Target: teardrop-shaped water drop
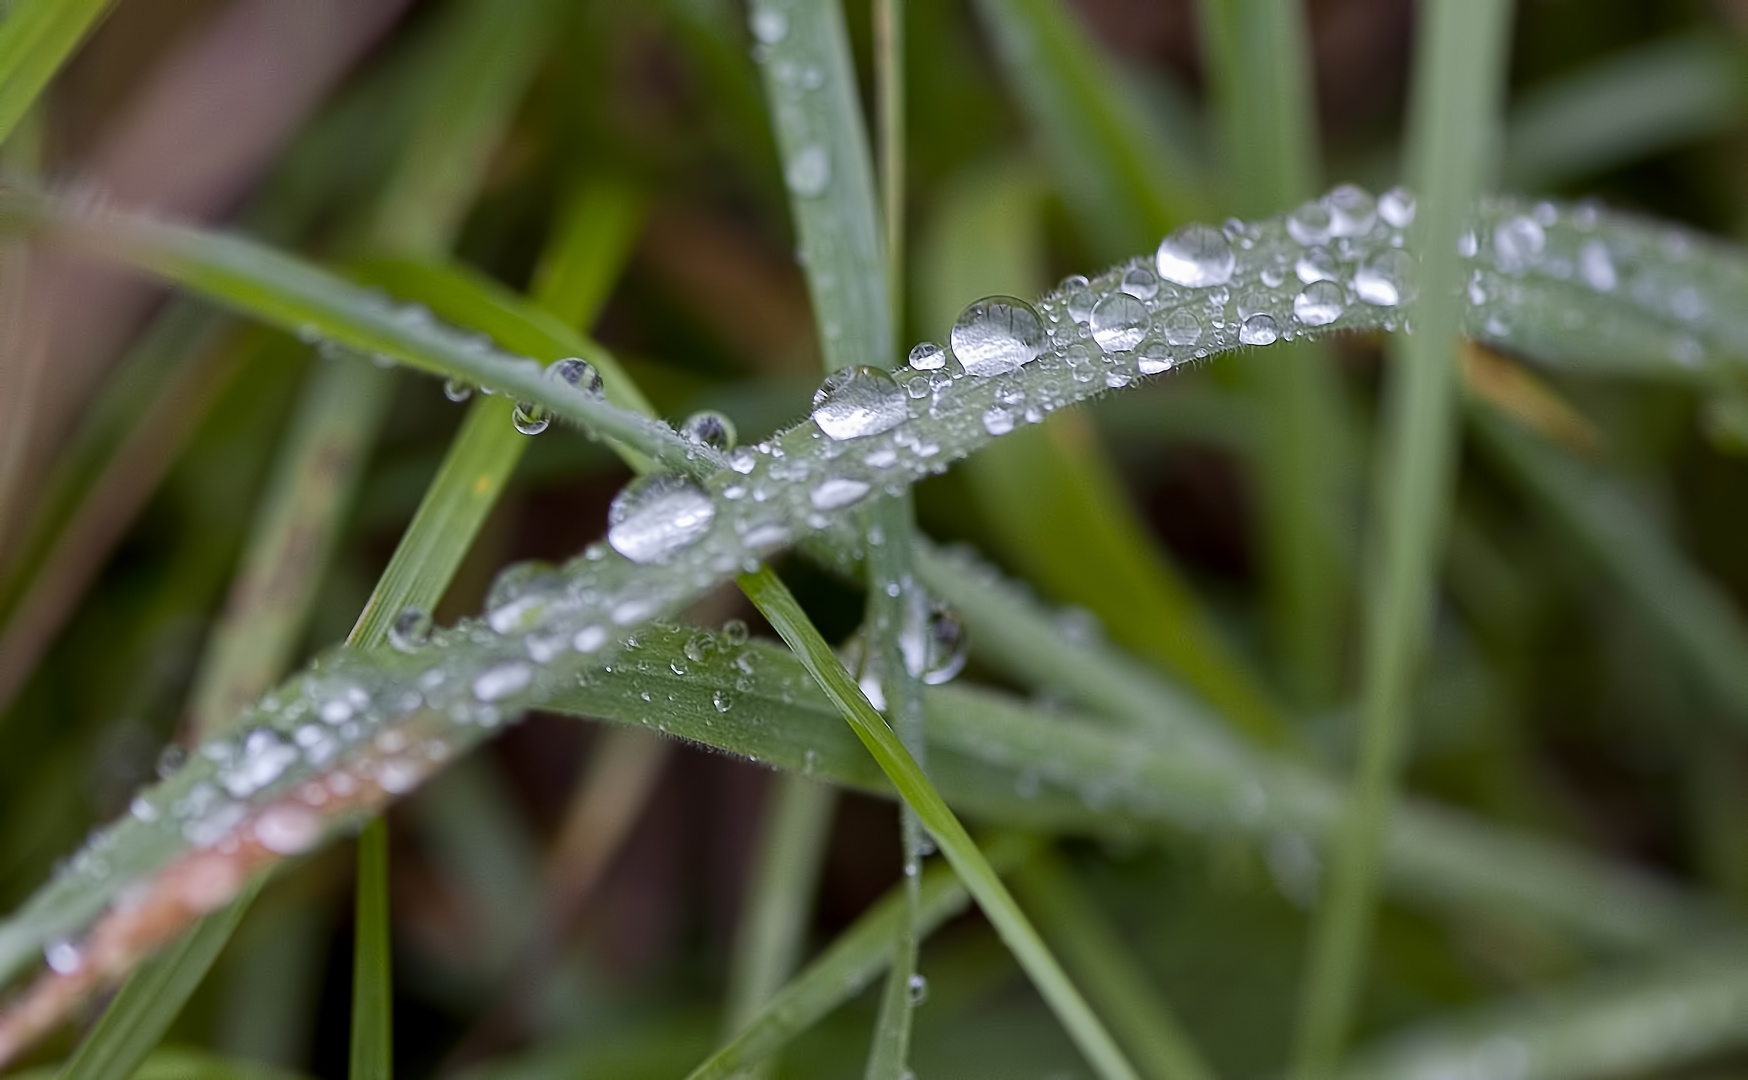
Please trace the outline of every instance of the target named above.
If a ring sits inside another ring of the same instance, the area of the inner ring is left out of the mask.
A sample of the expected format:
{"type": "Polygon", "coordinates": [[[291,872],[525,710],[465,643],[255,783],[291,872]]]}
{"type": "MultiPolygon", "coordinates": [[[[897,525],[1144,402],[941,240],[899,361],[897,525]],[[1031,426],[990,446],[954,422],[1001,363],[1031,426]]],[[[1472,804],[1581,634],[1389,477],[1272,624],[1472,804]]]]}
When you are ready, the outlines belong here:
{"type": "Polygon", "coordinates": [[[1398,229],[1405,229],[1414,221],[1417,205],[1414,195],[1405,188],[1397,186],[1384,193],[1378,200],[1378,214],[1391,226],[1398,229]]]}
{"type": "Polygon", "coordinates": [[[429,612],[419,606],[408,606],[397,615],[388,632],[388,638],[392,647],[404,653],[414,652],[428,645],[432,629],[432,618],[429,612]]]}
{"type": "Polygon", "coordinates": [[[659,563],[695,543],[708,532],[716,513],[715,504],[708,495],[687,478],[671,475],[651,475],[634,480],[616,495],[608,510],[608,543],[620,554],[637,563],[659,563]]]}
{"type": "Polygon", "coordinates": [[[601,394],[603,390],[603,380],[597,369],[587,361],[577,357],[570,357],[557,360],[546,368],[545,375],[550,380],[564,384],[593,395],[601,394]]]}
{"type": "Polygon", "coordinates": [[[1238,336],[1242,344],[1257,346],[1273,344],[1278,338],[1279,334],[1275,319],[1269,314],[1260,312],[1247,317],[1241,324],[1238,336]]]}
{"type": "Polygon", "coordinates": [[[1134,349],[1145,337],[1151,326],[1151,318],[1145,305],[1138,299],[1123,291],[1105,296],[1092,311],[1090,324],[1095,342],[1106,352],[1124,352],[1134,349]]]}
{"type": "Polygon", "coordinates": [[[905,396],[891,376],[883,370],[867,366],[857,366],[839,370],[827,376],[813,395],[813,418],[821,431],[834,440],[847,440],[878,434],[902,424],[909,417],[905,396]]]}
{"type": "Polygon", "coordinates": [[[1230,279],[1236,267],[1236,258],[1223,232],[1204,224],[1194,223],[1179,228],[1162,240],[1156,254],[1156,264],[1160,277],[1180,285],[1199,288],[1223,284],[1230,279]]]}
{"type": "Polygon", "coordinates": [[[1330,235],[1337,237],[1351,237],[1360,236],[1371,230],[1377,218],[1377,204],[1372,195],[1364,189],[1352,184],[1344,184],[1331,191],[1322,199],[1330,214],[1330,235]]]}
{"type": "Polygon", "coordinates": [[[731,420],[721,413],[711,410],[701,410],[686,418],[678,429],[681,436],[691,441],[719,451],[726,451],[732,448],[736,440],[736,430],[731,420]]]}
{"type": "Polygon", "coordinates": [[[458,403],[464,402],[470,399],[474,392],[473,386],[462,379],[456,378],[450,378],[445,380],[443,387],[444,394],[448,400],[458,403]]]}
{"type": "Polygon", "coordinates": [[[924,341],[917,344],[910,350],[907,360],[909,367],[918,370],[938,370],[944,368],[946,361],[945,352],[941,346],[933,342],[924,341]]]}
{"type": "Polygon", "coordinates": [[[550,417],[544,408],[533,402],[520,401],[515,404],[512,414],[512,421],[517,431],[530,436],[537,435],[545,431],[550,425],[550,417]]]}
{"type": "Polygon", "coordinates": [[[1354,273],[1353,286],[1355,294],[1368,303],[1376,306],[1393,307],[1406,303],[1414,297],[1414,261],[1408,253],[1400,249],[1387,249],[1367,261],[1354,273]]]}
{"type": "Polygon", "coordinates": [[[785,180],[791,192],[802,198],[814,198],[823,194],[830,185],[832,169],[829,154],[825,146],[818,144],[809,144],[796,152],[789,160],[785,169],[785,180]]]}
{"type": "Polygon", "coordinates": [[[1023,300],[1004,296],[992,296],[973,303],[962,312],[951,331],[950,343],[953,354],[967,374],[978,377],[993,376],[1016,370],[1036,359],[1044,347],[1045,336],[1041,320],[1036,310],[1023,300]]]}
{"type": "Polygon", "coordinates": [[[1294,298],[1294,316],[1297,321],[1306,326],[1323,326],[1334,322],[1344,311],[1346,298],[1343,288],[1334,281],[1320,280],[1311,283],[1294,298]]]}

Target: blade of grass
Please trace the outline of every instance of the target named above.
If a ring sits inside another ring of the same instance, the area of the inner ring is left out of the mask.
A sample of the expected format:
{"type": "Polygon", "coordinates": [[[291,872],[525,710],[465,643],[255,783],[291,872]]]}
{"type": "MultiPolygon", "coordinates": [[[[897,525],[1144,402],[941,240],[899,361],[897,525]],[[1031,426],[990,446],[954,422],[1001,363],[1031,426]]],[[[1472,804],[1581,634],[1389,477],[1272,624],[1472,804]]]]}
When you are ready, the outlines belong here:
{"type": "Polygon", "coordinates": [[[393,1043],[392,1028],[393,994],[388,885],[388,837],[385,821],[377,817],[359,834],[357,863],[358,871],[356,894],[349,1075],[354,1080],[390,1080],[393,1073],[393,1043]]]}
{"type": "Polygon", "coordinates": [[[738,577],[738,581],[845,718],[906,803],[911,806],[992,924],[1095,1071],[1103,1077],[1134,1078],[1136,1072],[1046,947],[969,835],[812,625],[788,589],[768,568],[738,577]]]}
{"type": "Polygon", "coordinates": [[[1151,984],[1114,927],[1074,879],[1070,870],[1055,853],[1045,848],[1032,857],[1013,877],[1013,886],[1021,902],[1034,914],[1047,939],[1053,942],[1069,968],[1074,970],[1146,1075],[1157,1080],[1213,1080],[1215,1074],[1186,1032],[1169,1004],[1151,984]]]}
{"type": "Polygon", "coordinates": [[[8,6],[0,23],[0,143],[6,141],[48,83],[85,36],[90,33],[112,5],[113,0],[21,0],[8,6]]]}
{"type": "MultiPolygon", "coordinates": [[[[911,920],[909,887],[903,883],[882,897],[777,993],[729,1041],[689,1074],[686,1080],[727,1080],[766,1060],[856,993],[890,965],[895,940],[911,920]]],[[[922,873],[917,891],[919,899],[913,925],[918,936],[926,936],[968,907],[972,898],[961,880],[948,868],[936,868],[922,873]]],[[[991,842],[986,849],[991,867],[1004,874],[1023,862],[1038,845],[1032,839],[1010,833],[991,842]]]]}
{"type": "Polygon", "coordinates": [[[1394,344],[1387,387],[1386,430],[1379,446],[1373,550],[1380,566],[1369,590],[1365,627],[1360,745],[1354,781],[1314,921],[1293,1058],[1298,1080],[1319,1080],[1334,1073],[1360,994],[1383,845],[1408,732],[1410,692],[1430,628],[1440,538],[1453,482],[1459,305],[1454,294],[1463,274],[1456,248],[1466,211],[1479,190],[1493,143],[1512,8],[1508,0],[1435,0],[1423,13],[1416,52],[1416,80],[1410,109],[1408,170],[1422,194],[1413,234],[1420,257],[1420,299],[1411,306],[1416,332],[1394,344]]]}
{"type": "MultiPolygon", "coordinates": [[[[1270,418],[1252,465],[1259,494],[1264,577],[1269,591],[1271,631],[1287,685],[1301,706],[1329,707],[1339,690],[1351,569],[1341,508],[1350,504],[1352,465],[1339,383],[1326,348],[1308,342],[1240,360],[1240,370],[1270,418]]],[[[1229,210],[1245,216],[1281,211],[1309,197],[1319,183],[1318,127],[1309,46],[1301,0],[1202,0],[1198,7],[1202,44],[1224,140],[1229,210]]]]}

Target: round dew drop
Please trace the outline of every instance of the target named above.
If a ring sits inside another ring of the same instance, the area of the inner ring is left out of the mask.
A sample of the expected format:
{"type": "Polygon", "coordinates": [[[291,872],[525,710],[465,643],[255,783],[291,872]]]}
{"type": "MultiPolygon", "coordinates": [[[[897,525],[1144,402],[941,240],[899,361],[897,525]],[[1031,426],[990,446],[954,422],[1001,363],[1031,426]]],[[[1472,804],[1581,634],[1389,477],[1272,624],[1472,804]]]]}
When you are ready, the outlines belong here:
{"type": "Polygon", "coordinates": [[[1387,191],[1379,198],[1377,206],[1379,215],[1391,226],[1398,229],[1407,228],[1414,220],[1417,207],[1415,196],[1405,188],[1398,186],[1387,191]]]}
{"type": "Polygon", "coordinates": [[[608,543],[616,551],[636,563],[657,563],[694,544],[708,532],[716,513],[715,504],[707,494],[686,478],[670,475],[652,475],[632,481],[613,499],[608,512],[608,543]]]}
{"type": "Polygon", "coordinates": [[[1618,283],[1618,276],[1607,245],[1600,240],[1591,240],[1586,242],[1580,250],[1578,262],[1579,275],[1588,286],[1600,292],[1612,292],[1618,283]]]}
{"type": "Polygon", "coordinates": [[[984,412],[982,419],[983,428],[992,436],[999,436],[1007,434],[1014,429],[1014,419],[1012,413],[1000,406],[993,406],[984,412]]]}
{"type": "Polygon", "coordinates": [[[1325,326],[1335,321],[1345,309],[1345,293],[1341,286],[1332,281],[1320,280],[1311,283],[1295,297],[1293,306],[1295,319],[1305,326],[1325,326]]]}
{"type": "Polygon", "coordinates": [[[603,380],[596,368],[585,360],[575,357],[570,357],[555,361],[545,370],[545,375],[548,379],[565,384],[590,394],[601,394],[603,390],[603,380]]]}
{"type": "Polygon", "coordinates": [[[392,647],[403,653],[415,652],[428,644],[432,630],[432,616],[419,606],[408,606],[397,615],[388,632],[388,638],[392,647]]]}
{"type": "Polygon", "coordinates": [[[1239,339],[1242,344],[1257,346],[1268,345],[1275,342],[1279,335],[1275,320],[1271,315],[1264,313],[1257,313],[1246,318],[1240,326],[1239,339]]]}
{"type": "Polygon", "coordinates": [[[517,402],[512,411],[512,421],[517,431],[530,436],[541,434],[550,426],[550,418],[543,408],[532,402],[517,402]]]}
{"type": "Polygon", "coordinates": [[[1330,235],[1337,237],[1353,237],[1363,235],[1371,230],[1377,218],[1377,204],[1370,193],[1355,185],[1345,184],[1332,189],[1322,200],[1330,215],[1330,235]]]}
{"type": "Polygon", "coordinates": [[[832,169],[829,155],[824,145],[810,144],[797,151],[789,160],[785,170],[785,180],[792,193],[803,198],[814,198],[823,194],[830,185],[832,169]]]}
{"type": "Polygon", "coordinates": [[[1120,286],[1122,291],[1141,300],[1152,299],[1159,291],[1159,281],[1153,272],[1143,267],[1132,267],[1123,274],[1120,286]]]}
{"type": "Polygon", "coordinates": [[[680,425],[679,432],[682,437],[699,444],[724,452],[732,448],[736,441],[736,430],[731,420],[723,414],[712,410],[702,410],[691,415],[680,425]]]}
{"type": "Polygon", "coordinates": [[[1541,225],[1531,217],[1518,216],[1497,226],[1494,233],[1495,252],[1500,269],[1510,272],[1523,270],[1539,257],[1545,245],[1545,234],[1541,225]]]}
{"type": "Polygon", "coordinates": [[[946,361],[945,352],[940,345],[933,342],[921,342],[912,348],[908,356],[908,365],[914,370],[938,370],[944,368],[946,361]]]}
{"type": "Polygon", "coordinates": [[[1092,311],[1090,323],[1095,342],[1106,352],[1126,352],[1141,344],[1151,326],[1151,318],[1145,305],[1138,299],[1123,291],[1103,297],[1092,311]]]}
{"type": "Polygon", "coordinates": [[[1286,227],[1293,239],[1302,245],[1311,246],[1325,243],[1331,236],[1331,212],[1321,201],[1308,201],[1291,212],[1286,219],[1286,227]]]}
{"type": "Polygon", "coordinates": [[[1163,332],[1167,343],[1176,346],[1193,346],[1199,341],[1203,333],[1203,327],[1199,319],[1189,311],[1180,309],[1166,321],[1163,332]]]}
{"type": "Polygon", "coordinates": [[[788,17],[783,11],[762,5],[754,8],[750,17],[751,29],[756,40],[763,45],[773,45],[779,42],[788,34],[788,17]]]}
{"type": "Polygon", "coordinates": [[[858,366],[840,370],[826,377],[813,396],[813,418],[821,431],[834,440],[842,441],[878,434],[902,424],[909,416],[904,394],[890,375],[881,369],[867,366],[858,366]]]}
{"type": "Polygon", "coordinates": [[[968,374],[977,377],[993,376],[1017,370],[1038,357],[1045,346],[1045,333],[1038,312],[1025,301],[1010,297],[994,296],[976,302],[967,307],[954,324],[950,336],[951,352],[968,374]]]}
{"type": "Polygon", "coordinates": [[[1159,374],[1171,369],[1176,364],[1176,359],[1165,344],[1155,342],[1144,347],[1137,358],[1137,371],[1143,375],[1159,374]]]}
{"type": "Polygon", "coordinates": [[[1161,277],[1176,284],[1196,288],[1208,287],[1224,284],[1231,278],[1236,267],[1236,258],[1224,234],[1208,225],[1197,223],[1180,228],[1163,239],[1156,254],[1156,266],[1161,277]]]}
{"type": "Polygon", "coordinates": [[[449,378],[444,383],[443,390],[446,397],[452,402],[461,403],[470,399],[474,391],[472,386],[459,378],[449,378]]]}
{"type": "Polygon", "coordinates": [[[1412,256],[1400,249],[1388,249],[1371,258],[1356,271],[1353,281],[1354,292],[1363,300],[1375,306],[1394,307],[1411,300],[1414,295],[1414,266],[1412,256]]]}

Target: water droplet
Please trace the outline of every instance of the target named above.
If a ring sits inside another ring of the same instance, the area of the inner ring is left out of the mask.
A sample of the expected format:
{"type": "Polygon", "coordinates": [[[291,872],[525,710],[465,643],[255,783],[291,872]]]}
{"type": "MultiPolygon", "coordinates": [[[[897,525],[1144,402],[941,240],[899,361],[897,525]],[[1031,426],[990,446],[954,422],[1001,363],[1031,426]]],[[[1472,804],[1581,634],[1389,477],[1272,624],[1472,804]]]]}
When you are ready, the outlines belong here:
{"type": "Polygon", "coordinates": [[[1363,235],[1370,230],[1375,222],[1377,214],[1376,202],[1370,193],[1355,185],[1348,184],[1337,187],[1327,194],[1323,201],[1330,213],[1330,234],[1336,237],[1351,237],[1363,235]]]}
{"type": "Polygon", "coordinates": [[[1087,288],[1081,287],[1070,292],[1066,300],[1066,309],[1071,319],[1077,323],[1085,323],[1089,320],[1092,311],[1098,301],[1097,295],[1087,288]]]}
{"type": "Polygon", "coordinates": [[[1140,300],[1124,292],[1119,292],[1104,297],[1092,311],[1090,323],[1095,342],[1106,352],[1127,352],[1141,343],[1151,326],[1151,319],[1146,307],[1140,300]]]}
{"type": "Polygon", "coordinates": [[[1311,283],[1295,297],[1293,306],[1295,318],[1304,326],[1324,326],[1333,322],[1344,312],[1346,296],[1342,287],[1333,281],[1321,280],[1311,283]]]}
{"type": "Polygon", "coordinates": [[[474,391],[473,386],[459,378],[450,378],[445,380],[443,387],[444,394],[450,401],[458,403],[464,402],[471,398],[474,391]]]}
{"type": "Polygon", "coordinates": [[[1322,244],[1331,237],[1331,214],[1329,208],[1319,201],[1308,201],[1291,212],[1287,217],[1286,226],[1289,233],[1298,243],[1307,246],[1322,244]]]}
{"type": "Polygon", "coordinates": [[[910,1005],[914,1007],[922,1005],[928,997],[928,983],[926,977],[920,974],[912,974],[909,979],[907,987],[907,997],[910,1005]]]}
{"type": "Polygon", "coordinates": [[[736,430],[731,420],[723,414],[710,410],[702,410],[691,415],[680,425],[679,432],[684,438],[719,451],[728,451],[736,442],[736,430]]]}
{"type": "Polygon", "coordinates": [[[781,41],[788,33],[788,19],[784,12],[775,8],[761,5],[752,10],[750,21],[752,32],[759,43],[766,45],[773,45],[781,41]]]}
{"type": "Polygon", "coordinates": [[[708,495],[686,478],[670,475],[651,475],[632,481],[614,497],[608,512],[608,543],[620,554],[637,563],[660,562],[696,542],[707,533],[715,516],[715,504],[708,495]]]}
{"type": "Polygon", "coordinates": [[[718,713],[727,713],[733,708],[733,697],[725,691],[717,690],[712,693],[712,705],[718,713]]]}
{"type": "Polygon", "coordinates": [[[1181,227],[1161,241],[1156,256],[1156,264],[1160,276],[1176,284],[1197,288],[1207,287],[1223,284],[1231,278],[1236,266],[1235,256],[1224,234],[1208,225],[1197,223],[1181,227]]]}
{"type": "Polygon", "coordinates": [[[408,606],[398,614],[388,632],[389,643],[400,652],[409,653],[419,650],[428,643],[432,630],[432,618],[429,612],[417,606],[408,606]]]}
{"type": "Polygon", "coordinates": [[[980,377],[993,376],[1016,370],[1037,358],[1045,345],[1045,334],[1038,313],[1026,302],[1011,297],[995,296],[974,302],[962,312],[951,331],[950,344],[954,356],[969,375],[980,377]]]}
{"type": "Polygon", "coordinates": [[[1601,292],[1613,291],[1619,281],[1608,247],[1600,240],[1590,240],[1585,243],[1579,253],[1579,273],[1583,281],[1592,288],[1601,292]]]}
{"type": "Polygon", "coordinates": [[[281,804],[273,806],[264,811],[254,824],[255,837],[263,846],[276,853],[289,856],[301,854],[311,849],[320,837],[322,829],[322,819],[316,813],[298,806],[281,804]]]}
{"type": "Polygon", "coordinates": [[[77,972],[83,961],[81,951],[69,941],[56,941],[48,944],[44,950],[45,959],[50,969],[60,975],[70,975],[77,972]]]}
{"type": "Polygon", "coordinates": [[[1398,229],[1405,229],[1414,221],[1417,205],[1414,195],[1405,188],[1397,186],[1384,193],[1378,200],[1378,213],[1388,224],[1398,229]]]}
{"type": "Polygon", "coordinates": [[[1120,286],[1122,291],[1142,300],[1150,299],[1158,293],[1159,283],[1157,276],[1149,269],[1142,267],[1132,267],[1123,274],[1120,286]]]}
{"type": "Polygon", "coordinates": [[[188,756],[187,749],[174,743],[164,747],[158,756],[154,769],[161,780],[167,780],[174,776],[186,763],[188,756]]]}
{"type": "Polygon", "coordinates": [[[833,477],[825,480],[813,488],[809,495],[810,501],[816,509],[825,510],[835,509],[852,504],[866,495],[870,489],[870,485],[863,481],[851,478],[833,477]]]}
{"type": "Polygon", "coordinates": [[[572,647],[576,652],[586,654],[598,651],[607,641],[607,631],[599,625],[591,625],[577,632],[572,642],[572,647]]]}
{"type": "Polygon", "coordinates": [[[1367,261],[1355,272],[1352,289],[1363,300],[1372,305],[1386,307],[1397,306],[1410,300],[1414,294],[1413,276],[1414,272],[1413,258],[1401,249],[1387,249],[1367,261]]]}
{"type": "Polygon", "coordinates": [[[993,406],[984,412],[982,419],[983,426],[990,435],[999,436],[1007,434],[1014,429],[1014,419],[1012,413],[1000,406],[993,406]]]}
{"type": "Polygon", "coordinates": [[[1338,276],[1338,269],[1335,259],[1327,249],[1322,247],[1313,247],[1296,260],[1294,267],[1295,273],[1301,282],[1308,283],[1323,280],[1335,280],[1338,276]]]}
{"type": "Polygon", "coordinates": [[[964,668],[968,657],[968,638],[963,625],[951,610],[919,598],[907,606],[905,621],[898,638],[899,649],[908,673],[928,685],[940,685],[950,681],[964,668]]]}
{"type": "Polygon", "coordinates": [[[909,416],[904,395],[890,375],[881,369],[858,365],[829,374],[813,395],[813,418],[821,431],[834,440],[847,440],[878,434],[902,424],[909,416]]]}
{"type": "Polygon", "coordinates": [[[1194,314],[1185,309],[1180,309],[1166,321],[1163,331],[1167,342],[1172,345],[1181,346],[1193,346],[1200,340],[1204,327],[1194,314]]]}
{"type": "Polygon", "coordinates": [[[1137,371],[1143,375],[1159,374],[1175,366],[1176,360],[1166,345],[1155,341],[1144,347],[1137,358],[1137,371]]]}
{"type": "Polygon", "coordinates": [[[533,670],[530,665],[519,661],[506,661],[488,668],[474,679],[472,686],[473,695],[480,702],[487,703],[500,700],[526,688],[532,680],[533,670]]]}
{"type": "Polygon", "coordinates": [[[790,159],[785,170],[785,180],[791,192],[800,197],[813,198],[822,195],[830,184],[832,170],[829,154],[825,147],[819,144],[810,144],[797,151],[790,159]]]}
{"type": "Polygon", "coordinates": [[[270,728],[257,728],[249,733],[244,739],[239,757],[227,767],[222,777],[224,788],[235,798],[246,798],[276,780],[299,756],[298,751],[270,728]]]}
{"type": "Polygon", "coordinates": [[[1545,245],[1545,234],[1542,226],[1531,217],[1519,216],[1497,225],[1494,234],[1495,251],[1500,268],[1509,272],[1521,271],[1535,261],[1540,255],[1545,245]]]}
{"type": "Polygon", "coordinates": [[[1256,313],[1245,319],[1241,325],[1238,336],[1242,344],[1259,346],[1273,344],[1278,338],[1278,329],[1272,316],[1266,313],[1256,313]]]}
{"type": "Polygon", "coordinates": [[[946,361],[945,352],[941,346],[933,342],[924,341],[918,344],[911,349],[908,355],[908,363],[911,368],[918,370],[938,370],[944,368],[946,361]]]}
{"type": "Polygon", "coordinates": [[[545,371],[545,377],[553,381],[568,385],[591,395],[600,395],[603,390],[603,379],[593,365],[578,357],[569,357],[554,361],[545,371]]]}
{"type": "Polygon", "coordinates": [[[516,429],[523,434],[533,436],[544,432],[550,425],[550,417],[542,407],[532,402],[516,402],[513,409],[512,420],[516,429]]]}

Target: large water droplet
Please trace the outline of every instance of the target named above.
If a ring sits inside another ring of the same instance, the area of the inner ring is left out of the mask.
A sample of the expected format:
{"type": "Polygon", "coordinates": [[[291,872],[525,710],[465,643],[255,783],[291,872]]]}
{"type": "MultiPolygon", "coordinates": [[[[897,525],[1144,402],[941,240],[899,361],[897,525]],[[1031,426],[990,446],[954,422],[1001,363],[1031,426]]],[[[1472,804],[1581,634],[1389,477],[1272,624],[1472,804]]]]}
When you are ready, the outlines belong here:
{"type": "Polygon", "coordinates": [[[821,431],[834,440],[847,440],[878,434],[902,424],[909,417],[904,395],[889,373],[877,368],[858,366],[839,370],[827,376],[815,393],[813,399],[813,418],[821,431]]]}
{"type": "Polygon", "coordinates": [[[428,644],[432,629],[432,618],[429,612],[418,606],[408,606],[397,615],[388,632],[389,643],[397,650],[406,653],[415,652],[428,644]]]}
{"type": "Polygon", "coordinates": [[[721,413],[710,410],[702,410],[691,415],[680,425],[679,433],[684,438],[719,451],[728,451],[736,442],[736,430],[731,420],[721,413]]]}
{"type": "Polygon", "coordinates": [[[1181,227],[1162,240],[1156,254],[1156,264],[1160,276],[1176,284],[1197,288],[1223,284],[1231,278],[1236,266],[1236,258],[1226,237],[1218,230],[1204,224],[1196,223],[1181,227]]]}
{"type": "Polygon", "coordinates": [[[1336,237],[1351,237],[1363,235],[1371,229],[1376,220],[1377,212],[1376,202],[1370,193],[1356,185],[1346,184],[1337,187],[1325,196],[1323,201],[1330,214],[1330,234],[1336,237]]]}
{"type": "Polygon", "coordinates": [[[1279,337],[1276,322],[1270,314],[1260,312],[1247,317],[1241,325],[1238,336],[1242,344],[1257,346],[1273,344],[1279,337]]]}
{"type": "Polygon", "coordinates": [[[715,504],[708,495],[686,478],[670,475],[651,475],[632,481],[613,499],[608,512],[608,543],[620,554],[637,563],[660,562],[696,542],[708,532],[716,512],[715,504]]]}
{"type": "Polygon", "coordinates": [[[870,484],[853,478],[833,477],[825,480],[813,488],[809,495],[810,502],[816,509],[825,510],[835,509],[849,505],[863,498],[870,490],[870,484]]]}
{"type": "Polygon", "coordinates": [[[832,169],[828,150],[821,144],[810,144],[801,148],[790,158],[785,170],[785,179],[789,188],[795,195],[805,198],[817,197],[823,194],[830,184],[832,169]]]}
{"type": "Polygon", "coordinates": [[[1039,314],[1026,302],[1012,297],[994,296],[973,303],[962,312],[951,331],[950,344],[954,356],[969,375],[980,377],[993,376],[1016,370],[1037,358],[1044,346],[1045,336],[1039,314]]]}
{"type": "Polygon", "coordinates": [[[939,344],[924,341],[919,343],[911,349],[908,358],[908,365],[915,370],[938,370],[944,367],[946,362],[945,352],[939,344]]]}
{"type": "Polygon", "coordinates": [[[1139,299],[1124,292],[1117,292],[1101,299],[1091,313],[1090,325],[1095,342],[1106,352],[1124,352],[1132,350],[1142,342],[1151,326],[1151,320],[1147,308],[1139,299]]]}
{"type": "Polygon", "coordinates": [[[1294,300],[1294,316],[1301,324],[1309,326],[1324,326],[1333,322],[1344,312],[1346,299],[1344,291],[1340,285],[1332,281],[1321,280],[1310,283],[1294,300]]]}
{"type": "Polygon", "coordinates": [[[1500,268],[1509,272],[1521,271],[1535,261],[1540,255],[1545,245],[1545,234],[1541,225],[1531,217],[1519,216],[1497,225],[1494,234],[1495,251],[1500,268]]]}
{"type": "Polygon", "coordinates": [[[1412,257],[1402,249],[1387,249],[1367,261],[1356,271],[1353,281],[1354,292],[1363,300],[1375,306],[1390,307],[1397,306],[1410,300],[1414,294],[1414,265],[1412,257]]]}

